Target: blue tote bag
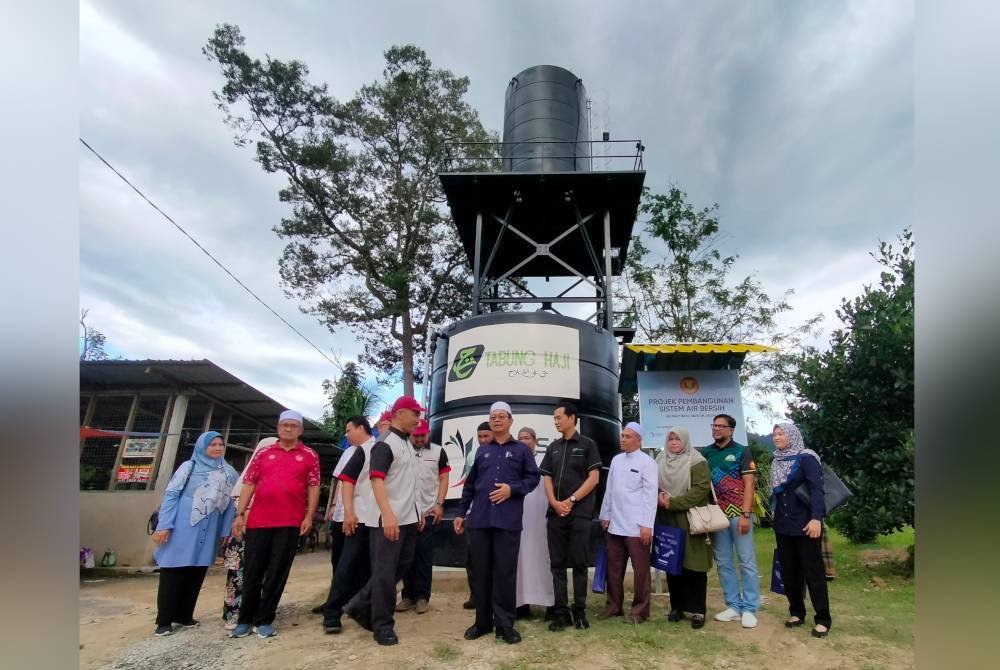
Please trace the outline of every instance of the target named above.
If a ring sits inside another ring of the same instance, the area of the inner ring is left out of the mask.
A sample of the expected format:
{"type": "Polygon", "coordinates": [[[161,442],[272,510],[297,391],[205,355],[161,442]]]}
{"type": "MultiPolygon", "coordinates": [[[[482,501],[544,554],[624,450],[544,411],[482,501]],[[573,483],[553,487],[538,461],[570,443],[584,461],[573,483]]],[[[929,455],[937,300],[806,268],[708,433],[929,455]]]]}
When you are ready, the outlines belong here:
{"type": "Polygon", "coordinates": [[[595,570],[592,585],[592,592],[597,593],[605,593],[607,564],[606,543],[602,543],[599,548],[595,564],[595,570]]]}
{"type": "Polygon", "coordinates": [[[683,569],[683,560],[685,537],[686,533],[683,529],[662,525],[654,525],[651,559],[651,564],[654,568],[675,576],[681,574],[683,569]]]}

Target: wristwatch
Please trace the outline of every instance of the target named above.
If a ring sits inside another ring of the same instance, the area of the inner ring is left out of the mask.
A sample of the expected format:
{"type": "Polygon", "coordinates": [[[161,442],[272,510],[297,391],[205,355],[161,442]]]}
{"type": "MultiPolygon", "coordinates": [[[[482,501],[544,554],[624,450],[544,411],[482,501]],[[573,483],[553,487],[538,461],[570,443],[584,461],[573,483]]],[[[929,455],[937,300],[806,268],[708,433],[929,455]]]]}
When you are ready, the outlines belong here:
{"type": "Polygon", "coordinates": [[[571,495],[569,499],[571,501],[569,502],[576,503],[577,501],[577,499],[575,495],[571,495]]]}
{"type": "Polygon", "coordinates": [[[750,519],[751,517],[751,513],[749,512],[742,512],[741,515],[743,518],[750,519]]]}

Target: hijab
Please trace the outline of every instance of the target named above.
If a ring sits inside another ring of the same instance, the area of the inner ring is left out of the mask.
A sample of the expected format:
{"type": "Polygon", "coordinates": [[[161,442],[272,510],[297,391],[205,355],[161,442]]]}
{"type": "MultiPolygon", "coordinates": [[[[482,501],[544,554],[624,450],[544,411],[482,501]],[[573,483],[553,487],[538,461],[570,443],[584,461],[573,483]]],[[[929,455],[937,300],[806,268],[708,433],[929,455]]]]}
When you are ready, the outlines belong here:
{"type": "Polygon", "coordinates": [[[776,428],[781,428],[787,437],[788,445],[785,449],[775,450],[771,466],[770,484],[773,494],[780,493],[796,471],[801,457],[807,455],[816,459],[817,463],[821,462],[819,456],[812,450],[805,448],[803,439],[799,430],[792,422],[776,424],[776,428]]]}
{"type": "Polygon", "coordinates": [[[656,460],[658,471],[658,485],[660,490],[666,491],[671,498],[682,495],[690,489],[691,483],[690,471],[693,466],[701,462],[706,462],[704,457],[691,446],[689,431],[682,427],[676,426],[670,428],[667,433],[667,441],[671,433],[676,434],[681,441],[683,446],[682,451],[676,454],[672,453],[666,445],[666,440],[663,449],[657,456],[656,460]]]}
{"type": "Polygon", "coordinates": [[[268,437],[260,440],[253,451],[251,456],[232,489],[230,495],[235,498],[239,497],[243,482],[244,475],[250,464],[260,451],[264,448],[277,443],[278,437],[268,437]]]}
{"type": "Polygon", "coordinates": [[[190,484],[195,487],[192,497],[190,524],[194,526],[212,513],[225,511],[231,502],[230,492],[237,478],[237,473],[222,457],[216,458],[210,457],[207,452],[208,445],[221,434],[215,431],[209,431],[200,435],[196,441],[187,471],[182,475],[183,465],[171,480],[168,489],[183,494],[190,484]]]}

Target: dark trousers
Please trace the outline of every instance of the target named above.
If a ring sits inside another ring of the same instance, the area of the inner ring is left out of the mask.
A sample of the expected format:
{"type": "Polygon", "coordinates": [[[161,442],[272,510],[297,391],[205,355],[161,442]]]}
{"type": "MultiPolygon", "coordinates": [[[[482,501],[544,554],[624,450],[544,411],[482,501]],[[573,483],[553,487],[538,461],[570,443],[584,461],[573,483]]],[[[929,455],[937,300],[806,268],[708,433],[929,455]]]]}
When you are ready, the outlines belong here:
{"type": "Polygon", "coordinates": [[[337,565],[343,550],[343,546],[345,537],[342,530],[343,522],[332,521],[330,534],[331,548],[331,579],[327,601],[332,597],[334,587],[337,565]]]}
{"type": "Polygon", "coordinates": [[[429,600],[431,593],[433,562],[434,532],[433,517],[426,517],[423,530],[417,532],[414,556],[410,569],[403,575],[403,584],[402,597],[415,601],[420,599],[429,600]]]}
{"type": "Polygon", "coordinates": [[[574,594],[573,609],[579,611],[585,610],[587,597],[589,545],[591,526],[591,519],[584,517],[550,515],[547,520],[547,540],[550,556],[551,571],[553,579],[554,605],[557,616],[567,617],[569,613],[568,604],[567,568],[572,568],[574,594]]]}
{"type": "Polygon", "coordinates": [[[466,542],[465,546],[466,552],[465,551],[466,556],[465,565],[470,596],[471,601],[475,602],[475,577],[474,568],[472,564],[472,557],[470,541],[468,534],[465,534],[466,542]]]}
{"type": "Polygon", "coordinates": [[[816,624],[831,627],[831,619],[825,569],[821,552],[821,541],[804,536],[793,536],[775,533],[785,591],[789,604],[789,614],[804,620],[806,613],[804,598],[804,585],[808,587],[809,594],[815,613],[814,620],[816,624]]]}
{"type": "Polygon", "coordinates": [[[498,629],[503,630],[513,627],[516,614],[516,574],[521,531],[492,528],[468,529],[472,562],[475,579],[476,626],[482,630],[498,629]]]}
{"type": "Polygon", "coordinates": [[[208,568],[207,566],[189,566],[191,567],[160,568],[157,598],[157,611],[156,626],[164,626],[173,623],[186,623],[192,620],[194,610],[200,590],[208,568]]]}
{"type": "Polygon", "coordinates": [[[299,527],[278,527],[246,530],[245,538],[244,559],[244,588],[238,623],[260,625],[273,623],[278,603],[283,592],[296,553],[299,537],[299,527]]]}
{"type": "Polygon", "coordinates": [[[364,586],[371,576],[371,566],[368,533],[367,527],[359,524],[354,534],[350,536],[342,535],[342,548],[334,571],[333,582],[324,607],[324,623],[331,623],[340,619],[343,613],[343,608],[364,586]]]}
{"type": "Polygon", "coordinates": [[[399,526],[399,539],[391,542],[386,538],[382,527],[373,527],[368,530],[369,549],[371,560],[371,576],[365,585],[351,600],[347,606],[350,610],[369,615],[374,634],[393,630],[396,599],[396,584],[412,564],[415,547],[417,523],[399,526]]]}
{"type": "Polygon", "coordinates": [[[624,583],[626,568],[626,559],[631,559],[634,579],[634,594],[629,615],[634,618],[646,620],[650,615],[651,580],[650,563],[650,546],[644,546],[639,537],[626,537],[608,533],[607,542],[606,615],[615,616],[623,613],[624,583]]]}
{"type": "Polygon", "coordinates": [[[672,575],[667,572],[667,581],[670,598],[670,610],[704,615],[706,611],[707,573],[683,569],[681,575],[672,575]]]}

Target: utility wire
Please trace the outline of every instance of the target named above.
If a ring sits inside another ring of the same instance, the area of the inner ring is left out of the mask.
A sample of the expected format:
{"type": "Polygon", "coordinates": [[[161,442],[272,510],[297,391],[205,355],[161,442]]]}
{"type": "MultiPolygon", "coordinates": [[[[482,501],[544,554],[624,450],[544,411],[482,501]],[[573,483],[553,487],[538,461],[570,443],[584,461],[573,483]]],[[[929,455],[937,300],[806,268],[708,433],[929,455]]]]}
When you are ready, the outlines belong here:
{"type": "Polygon", "coordinates": [[[290,329],[306,342],[330,363],[337,367],[337,362],[332,359],[302,333],[267,304],[196,240],[181,226],[162,210],[141,191],[82,138],[78,138],[82,144],[154,209],[181,232],[241,287],[290,329]]]}

